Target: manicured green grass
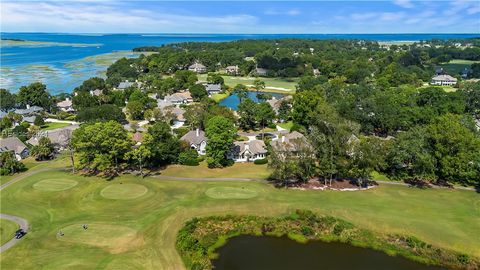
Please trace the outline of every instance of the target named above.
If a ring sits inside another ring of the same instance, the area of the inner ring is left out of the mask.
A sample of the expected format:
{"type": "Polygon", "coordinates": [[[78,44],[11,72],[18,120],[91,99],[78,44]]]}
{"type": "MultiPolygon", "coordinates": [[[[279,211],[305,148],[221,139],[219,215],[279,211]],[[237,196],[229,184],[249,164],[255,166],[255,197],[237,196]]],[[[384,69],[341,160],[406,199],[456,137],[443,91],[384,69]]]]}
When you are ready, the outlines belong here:
{"type": "Polygon", "coordinates": [[[125,200],[137,198],[143,196],[149,190],[144,186],[139,184],[125,183],[127,184],[120,183],[116,183],[106,187],[101,191],[101,195],[106,198],[110,199],[114,199],[125,200]]]}
{"type": "Polygon", "coordinates": [[[255,197],[258,195],[256,191],[244,188],[244,187],[240,188],[232,187],[214,187],[209,189],[205,192],[205,193],[208,197],[216,199],[247,199],[255,197]]]}
{"type": "Polygon", "coordinates": [[[33,188],[43,191],[59,191],[66,190],[72,188],[78,184],[78,182],[74,180],[68,179],[47,179],[38,182],[33,185],[33,188]]]}
{"type": "Polygon", "coordinates": [[[43,164],[48,165],[44,162],[40,162],[36,161],[35,160],[33,157],[29,157],[21,161],[25,166],[27,169],[27,171],[20,173],[18,173],[11,175],[0,176],[0,184],[3,184],[13,179],[14,178],[19,176],[43,164]]]}
{"type": "Polygon", "coordinates": [[[2,245],[7,242],[14,237],[14,235],[17,229],[19,228],[17,224],[16,223],[9,220],[4,219],[0,219],[0,245],[2,245]]]}
{"type": "Polygon", "coordinates": [[[470,68],[473,63],[480,63],[480,61],[475,61],[458,59],[454,59],[446,63],[444,63],[440,65],[446,72],[447,73],[451,75],[457,75],[461,73],[465,68],[470,68]]]}
{"type": "Polygon", "coordinates": [[[186,177],[189,178],[239,178],[262,179],[266,179],[270,174],[270,173],[266,165],[256,165],[252,163],[235,163],[234,165],[221,169],[209,169],[204,161],[198,166],[172,165],[168,166],[165,170],[161,170],[160,172],[162,176],[186,177]]]}
{"type": "MultiPolygon", "coordinates": [[[[269,92],[290,93],[296,90],[295,85],[296,87],[299,78],[275,78],[259,77],[260,80],[264,81],[266,86],[265,91],[269,92]]],[[[253,86],[254,80],[258,79],[253,77],[233,76],[222,76],[224,79],[225,85],[230,86],[228,87],[233,87],[238,84],[250,85],[253,86]]],[[[201,81],[206,81],[207,74],[201,74],[197,77],[201,81]]]]}
{"type": "Polygon", "coordinates": [[[71,125],[68,123],[62,123],[52,122],[48,122],[40,128],[42,129],[40,130],[51,130],[60,128],[65,127],[71,125]]]}
{"type": "Polygon", "coordinates": [[[229,95],[229,93],[221,93],[217,94],[213,94],[211,98],[217,102],[219,102],[228,97],[229,95]]]}
{"type": "MultiPolygon", "coordinates": [[[[366,191],[352,192],[277,189],[263,182],[213,181],[174,181],[150,177],[142,178],[131,175],[124,175],[111,180],[69,174],[63,170],[41,171],[10,186],[0,192],[2,213],[17,215],[30,221],[32,230],[17,245],[1,254],[0,263],[3,269],[184,269],[183,264],[175,248],[176,234],[186,221],[194,217],[233,214],[245,214],[269,216],[279,215],[299,209],[309,209],[321,215],[330,215],[347,220],[362,228],[373,230],[379,233],[398,233],[415,236],[428,243],[466,253],[472,256],[480,256],[478,229],[480,218],[478,211],[479,195],[475,192],[443,189],[423,190],[393,185],[383,185],[366,191]],[[111,184],[140,184],[149,190],[146,194],[131,200],[113,200],[102,196],[102,191],[111,184]],[[61,191],[42,191],[34,188],[35,183],[47,179],[69,179],[79,182],[75,187],[61,191]],[[243,193],[245,189],[257,196],[246,199],[234,198],[243,193]],[[89,229],[84,231],[80,224],[89,224],[89,229]],[[225,198],[210,198],[212,194],[218,195],[225,198]],[[64,235],[61,239],[57,234],[61,229],[64,235]]],[[[217,177],[239,177],[253,174],[253,168],[262,168],[262,166],[245,164],[217,171],[217,177]]],[[[183,167],[166,169],[173,175],[177,172],[197,177],[213,175],[203,164],[199,167],[183,167]]],[[[263,166],[263,174],[267,171],[263,166]]]]}
{"type": "Polygon", "coordinates": [[[289,122],[279,123],[278,126],[281,126],[279,127],[283,128],[287,130],[291,130],[291,129],[293,126],[293,121],[287,121],[289,122]]]}

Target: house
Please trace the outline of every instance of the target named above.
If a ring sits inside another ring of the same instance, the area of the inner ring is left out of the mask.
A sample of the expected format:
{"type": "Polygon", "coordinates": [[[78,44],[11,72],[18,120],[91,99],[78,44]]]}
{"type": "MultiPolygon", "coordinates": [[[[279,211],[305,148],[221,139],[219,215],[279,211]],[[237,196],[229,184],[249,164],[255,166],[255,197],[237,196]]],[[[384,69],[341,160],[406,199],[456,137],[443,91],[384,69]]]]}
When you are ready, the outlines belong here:
{"type": "Polygon", "coordinates": [[[267,103],[269,103],[275,112],[278,113],[280,107],[282,102],[284,101],[288,101],[293,99],[293,96],[289,95],[283,97],[279,99],[275,98],[277,97],[272,97],[271,99],[267,100],[267,103]]]}
{"type": "Polygon", "coordinates": [[[193,99],[189,91],[181,91],[183,92],[178,92],[171,95],[168,95],[164,97],[163,103],[166,104],[178,105],[183,104],[187,104],[193,102],[193,99]]]}
{"type": "Polygon", "coordinates": [[[115,88],[112,90],[122,91],[128,88],[132,87],[136,87],[140,88],[142,86],[142,82],[139,82],[137,79],[135,82],[131,82],[127,80],[124,81],[119,83],[119,85],[115,88]]]}
{"type": "Polygon", "coordinates": [[[94,89],[96,90],[91,90],[90,93],[91,96],[99,96],[103,94],[103,91],[99,89],[94,89]]]}
{"type": "Polygon", "coordinates": [[[133,134],[132,139],[136,144],[136,145],[140,145],[143,139],[143,137],[142,133],[141,133],[137,131],[138,132],[136,132],[133,134]]]}
{"type": "Polygon", "coordinates": [[[0,119],[1,119],[7,116],[8,114],[6,111],[0,110],[0,119]]]}
{"type": "Polygon", "coordinates": [[[238,65],[234,65],[236,66],[228,66],[225,68],[225,72],[230,75],[238,75],[240,70],[239,69],[238,65]]]}
{"type": "Polygon", "coordinates": [[[203,64],[196,62],[195,63],[189,66],[188,69],[188,70],[198,73],[205,73],[207,72],[207,68],[203,64]]]}
{"type": "Polygon", "coordinates": [[[25,158],[29,155],[29,151],[26,145],[20,140],[16,137],[10,137],[6,138],[0,139],[0,152],[13,152],[17,160],[21,160],[25,158]]]}
{"type": "Polygon", "coordinates": [[[73,130],[77,129],[80,126],[77,124],[61,128],[42,132],[36,134],[26,142],[34,146],[38,145],[41,137],[48,137],[55,148],[61,150],[65,149],[68,145],[70,141],[72,134],[73,130]]]}
{"type": "Polygon", "coordinates": [[[222,89],[221,88],[221,84],[206,84],[206,90],[208,94],[209,97],[215,94],[216,94],[220,93],[222,89]]]}
{"type": "Polygon", "coordinates": [[[259,68],[257,67],[255,71],[256,75],[261,76],[267,76],[268,70],[268,69],[263,68],[259,68]]]}
{"type": "Polygon", "coordinates": [[[293,132],[281,135],[280,135],[278,139],[274,140],[271,141],[272,150],[278,153],[288,153],[286,152],[293,153],[294,156],[295,155],[301,150],[302,145],[303,143],[303,145],[307,143],[307,141],[304,135],[296,131],[293,131],[293,132]]]}
{"type": "Polygon", "coordinates": [[[42,109],[44,108],[37,106],[31,106],[27,104],[26,107],[26,109],[15,109],[13,112],[17,114],[21,115],[25,117],[26,116],[30,116],[37,115],[44,110],[42,109]]]}
{"type": "Polygon", "coordinates": [[[446,85],[450,86],[458,84],[457,83],[457,79],[449,75],[437,75],[432,78],[431,83],[433,85],[442,85],[442,86],[446,85]]]}
{"type": "Polygon", "coordinates": [[[185,125],[186,120],[184,116],[185,110],[182,108],[178,107],[174,107],[172,110],[172,114],[173,113],[175,117],[173,121],[172,129],[180,128],[181,127],[185,125]]]}
{"type": "Polygon", "coordinates": [[[190,131],[183,136],[182,136],[180,140],[188,142],[190,145],[191,149],[195,149],[198,153],[200,155],[205,155],[206,151],[207,139],[204,131],[198,129],[190,131]]]}
{"type": "Polygon", "coordinates": [[[61,101],[57,103],[57,107],[61,110],[65,112],[72,112],[74,111],[72,101],[71,99],[67,97],[64,101],[61,101]]]}
{"type": "Polygon", "coordinates": [[[236,141],[233,145],[227,157],[227,158],[232,159],[236,162],[250,162],[255,160],[260,159],[266,158],[267,154],[267,150],[264,141],[260,140],[252,140],[250,141],[236,141]]]}

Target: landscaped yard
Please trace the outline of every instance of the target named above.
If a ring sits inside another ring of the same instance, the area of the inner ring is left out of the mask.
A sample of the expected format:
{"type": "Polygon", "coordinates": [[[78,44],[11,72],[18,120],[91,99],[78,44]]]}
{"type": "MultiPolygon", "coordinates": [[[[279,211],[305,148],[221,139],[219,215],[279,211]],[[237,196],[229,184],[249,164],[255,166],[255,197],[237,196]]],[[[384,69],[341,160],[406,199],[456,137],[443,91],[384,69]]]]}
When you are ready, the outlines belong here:
{"type": "MultiPolygon", "coordinates": [[[[295,85],[296,87],[299,78],[285,78],[287,79],[279,78],[275,78],[259,77],[259,79],[265,82],[266,87],[264,91],[270,92],[287,93],[296,91],[295,85]]],[[[253,77],[231,76],[223,76],[226,86],[233,87],[238,84],[241,84],[253,86],[254,80],[258,78],[253,77]]],[[[201,81],[206,81],[207,74],[199,74],[197,78],[201,81]]]]}
{"type": "Polygon", "coordinates": [[[238,178],[261,179],[266,179],[270,174],[267,165],[256,165],[252,163],[236,163],[232,166],[221,169],[211,169],[207,167],[206,162],[203,162],[198,166],[172,165],[168,166],[165,170],[161,170],[160,172],[162,176],[184,177],[191,178],[238,178]]]}
{"type": "MultiPolygon", "coordinates": [[[[175,249],[176,234],[185,221],[197,216],[233,214],[278,215],[298,209],[309,209],[319,214],[332,215],[354,223],[355,225],[382,233],[399,233],[413,235],[429,243],[467,253],[473,256],[480,256],[478,194],[474,192],[442,189],[423,190],[393,185],[383,185],[367,191],[353,192],[275,189],[272,185],[261,182],[215,181],[175,181],[149,177],[143,179],[128,174],[111,180],[73,175],[63,171],[54,170],[38,172],[1,191],[2,213],[20,216],[28,220],[32,229],[19,243],[2,254],[0,261],[3,269],[111,269],[184,269],[181,259],[175,249]],[[88,231],[82,228],[82,224],[88,224],[88,231]],[[61,190],[46,188],[60,186],[61,190]],[[57,235],[60,230],[65,236],[57,235]]],[[[172,166],[163,172],[174,176],[197,177],[246,177],[256,174],[265,174],[265,167],[247,164],[240,165],[220,171],[209,171],[205,166],[189,167],[172,166]]],[[[54,161],[56,167],[62,164],[54,161]]]]}
{"type": "Polygon", "coordinates": [[[293,121],[287,121],[289,122],[280,123],[277,125],[284,129],[289,130],[293,127],[293,121]]]}
{"type": "Polygon", "coordinates": [[[480,63],[480,61],[475,61],[458,59],[454,59],[446,63],[444,63],[440,65],[445,70],[447,74],[453,75],[457,75],[461,73],[465,68],[470,68],[473,63],[480,63]]]}
{"type": "Polygon", "coordinates": [[[47,130],[51,130],[68,126],[70,125],[69,123],[65,123],[51,122],[46,122],[41,128],[41,130],[45,131],[47,130]]]}

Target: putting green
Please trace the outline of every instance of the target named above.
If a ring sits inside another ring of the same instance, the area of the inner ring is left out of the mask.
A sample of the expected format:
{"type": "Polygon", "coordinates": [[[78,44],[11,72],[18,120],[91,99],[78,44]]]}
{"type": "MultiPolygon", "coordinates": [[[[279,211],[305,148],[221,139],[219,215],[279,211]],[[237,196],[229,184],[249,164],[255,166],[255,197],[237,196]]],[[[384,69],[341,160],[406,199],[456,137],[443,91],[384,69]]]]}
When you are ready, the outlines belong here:
{"type": "Polygon", "coordinates": [[[145,186],[138,184],[127,183],[125,184],[112,184],[104,188],[100,193],[103,197],[110,199],[126,200],[131,199],[137,198],[145,194],[148,190],[145,186]]]}
{"type": "Polygon", "coordinates": [[[59,179],[50,179],[42,180],[34,184],[32,188],[43,191],[59,191],[66,190],[72,188],[78,184],[78,182],[77,181],[68,179],[61,178],[59,179]]]}
{"type": "Polygon", "coordinates": [[[259,194],[255,191],[250,189],[245,188],[231,187],[215,187],[208,189],[205,193],[207,196],[216,199],[247,199],[252,198],[257,196],[259,194]]]}
{"type": "Polygon", "coordinates": [[[57,240],[73,243],[77,243],[100,247],[108,250],[112,253],[120,253],[138,247],[143,244],[143,238],[137,235],[137,231],[129,227],[125,226],[111,224],[97,223],[88,223],[88,228],[86,231],[83,227],[81,223],[73,224],[60,229],[64,236],[60,236],[57,232],[57,240]]]}

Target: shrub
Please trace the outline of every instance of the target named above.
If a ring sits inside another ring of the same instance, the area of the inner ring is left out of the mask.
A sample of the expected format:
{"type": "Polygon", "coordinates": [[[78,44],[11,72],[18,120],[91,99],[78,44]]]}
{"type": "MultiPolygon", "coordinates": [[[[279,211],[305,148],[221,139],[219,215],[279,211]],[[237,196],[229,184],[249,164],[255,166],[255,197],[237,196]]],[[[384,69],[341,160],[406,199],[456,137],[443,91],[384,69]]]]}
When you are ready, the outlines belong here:
{"type": "Polygon", "coordinates": [[[267,164],[268,163],[268,159],[264,158],[265,159],[258,159],[254,161],[254,164],[259,165],[267,164]]]}
{"type": "Polygon", "coordinates": [[[274,123],[269,123],[268,126],[268,128],[275,129],[276,128],[276,124],[274,123]]]}
{"type": "Polygon", "coordinates": [[[197,151],[193,149],[190,149],[186,151],[179,154],[178,160],[180,164],[190,166],[195,166],[199,165],[198,159],[198,155],[197,151]]]}

